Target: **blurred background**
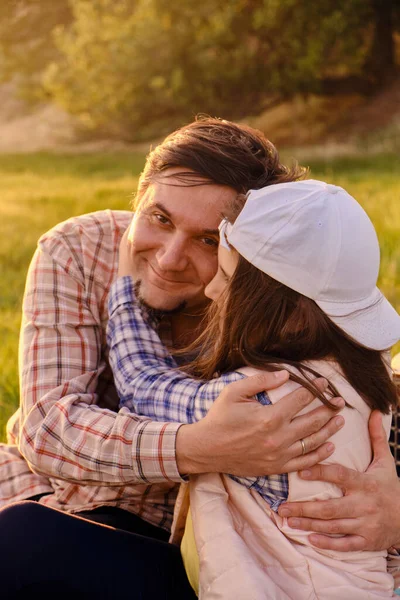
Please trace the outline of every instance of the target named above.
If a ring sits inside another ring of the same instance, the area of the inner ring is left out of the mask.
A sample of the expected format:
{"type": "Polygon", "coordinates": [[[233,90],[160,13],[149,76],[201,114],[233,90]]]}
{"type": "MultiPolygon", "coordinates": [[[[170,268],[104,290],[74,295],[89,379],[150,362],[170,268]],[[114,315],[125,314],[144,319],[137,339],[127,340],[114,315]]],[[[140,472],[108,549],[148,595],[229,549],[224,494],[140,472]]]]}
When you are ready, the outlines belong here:
{"type": "MultiPolygon", "coordinates": [[[[261,130],[280,149],[283,160],[296,160],[310,168],[310,175],[344,186],[365,207],[377,230],[383,257],[379,284],[390,301],[400,310],[400,0],[178,0],[1,0],[0,11],[0,268],[2,276],[0,299],[0,441],[5,437],[5,422],[19,403],[17,359],[20,310],[26,272],[39,236],[56,223],[74,215],[105,208],[128,209],[148,150],[174,129],[204,114],[246,123],[261,130]]],[[[400,351],[399,344],[393,350],[393,356],[400,351]]]]}

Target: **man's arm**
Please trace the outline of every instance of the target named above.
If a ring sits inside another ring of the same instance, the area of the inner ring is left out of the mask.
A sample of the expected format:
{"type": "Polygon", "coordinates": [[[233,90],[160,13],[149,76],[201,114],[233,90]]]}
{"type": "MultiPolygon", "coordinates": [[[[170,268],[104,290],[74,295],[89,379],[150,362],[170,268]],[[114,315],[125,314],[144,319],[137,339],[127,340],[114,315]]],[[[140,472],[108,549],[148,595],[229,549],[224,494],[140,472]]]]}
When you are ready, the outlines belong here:
{"type": "Polygon", "coordinates": [[[374,411],[370,417],[369,428],[373,452],[373,460],[366,473],[360,473],[338,465],[318,465],[300,474],[304,479],[325,481],[336,484],[343,490],[344,496],[338,499],[314,502],[285,503],[280,506],[279,515],[289,517],[288,522],[291,527],[316,532],[309,535],[310,542],[316,547],[338,551],[369,550],[385,550],[393,546],[400,547],[400,484],[382,423],[382,417],[378,411],[374,411]],[[340,534],[346,537],[331,537],[331,534],[340,534]]]}
{"type": "MultiPolygon", "coordinates": [[[[21,407],[19,449],[33,471],[47,476],[81,483],[115,485],[181,480],[177,467],[175,454],[177,423],[157,423],[124,410],[117,413],[98,405],[111,405],[105,401],[107,391],[99,389],[99,381],[106,383],[104,372],[108,367],[104,355],[104,332],[102,324],[107,313],[106,304],[107,287],[115,274],[120,234],[118,224],[110,224],[95,218],[79,222],[72,232],[68,223],[42,238],[29,270],[24,298],[20,348],[21,407]]],[[[112,388],[117,401],[115,389],[111,382],[108,391],[112,388]]]]}

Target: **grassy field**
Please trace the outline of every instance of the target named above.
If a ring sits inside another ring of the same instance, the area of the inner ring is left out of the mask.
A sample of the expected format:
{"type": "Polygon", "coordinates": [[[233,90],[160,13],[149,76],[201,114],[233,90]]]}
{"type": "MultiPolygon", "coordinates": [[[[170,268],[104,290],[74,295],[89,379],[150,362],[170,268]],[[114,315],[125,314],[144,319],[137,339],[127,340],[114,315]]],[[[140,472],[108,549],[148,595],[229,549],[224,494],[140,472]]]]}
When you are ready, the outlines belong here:
{"type": "MultiPolygon", "coordinates": [[[[28,155],[0,155],[0,269],[2,280],[0,303],[0,439],[5,440],[5,422],[18,405],[17,353],[21,303],[26,272],[39,236],[57,223],[71,216],[106,208],[128,209],[145,158],[143,154],[49,155],[40,153],[28,155]]],[[[375,225],[380,242],[382,256],[380,285],[391,302],[400,310],[400,170],[400,157],[393,155],[307,161],[297,154],[297,159],[311,168],[310,175],[343,186],[361,202],[375,225]]],[[[400,351],[399,344],[393,351],[400,351]]]]}

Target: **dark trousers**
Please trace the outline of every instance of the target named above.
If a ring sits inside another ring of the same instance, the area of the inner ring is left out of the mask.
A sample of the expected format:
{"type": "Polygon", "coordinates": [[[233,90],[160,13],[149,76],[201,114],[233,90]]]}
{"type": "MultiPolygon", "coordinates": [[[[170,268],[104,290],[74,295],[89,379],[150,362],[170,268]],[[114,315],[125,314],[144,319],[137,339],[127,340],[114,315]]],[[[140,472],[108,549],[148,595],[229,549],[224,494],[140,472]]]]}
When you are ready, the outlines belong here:
{"type": "MultiPolygon", "coordinates": [[[[85,518],[75,517],[30,501],[11,504],[0,511],[0,597],[5,600],[18,600],[32,597],[36,594],[42,600],[106,600],[128,598],[132,600],[194,600],[196,596],[188,582],[182,561],[179,548],[161,539],[169,536],[165,532],[132,515],[120,515],[125,511],[97,509],[93,514],[95,519],[103,521],[102,512],[108,513],[107,521],[115,525],[121,519],[127,519],[126,526],[141,533],[134,533],[91,522],[85,518]]],[[[86,513],[86,517],[91,517],[93,513],[86,513]]]]}

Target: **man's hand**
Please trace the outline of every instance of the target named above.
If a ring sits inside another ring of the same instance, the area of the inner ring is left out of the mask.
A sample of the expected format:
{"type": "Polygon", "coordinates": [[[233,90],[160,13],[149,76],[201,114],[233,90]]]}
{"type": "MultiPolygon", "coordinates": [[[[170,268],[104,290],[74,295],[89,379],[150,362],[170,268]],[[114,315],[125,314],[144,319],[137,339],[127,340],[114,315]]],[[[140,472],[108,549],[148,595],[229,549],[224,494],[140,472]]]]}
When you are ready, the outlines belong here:
{"type": "Polygon", "coordinates": [[[366,472],[362,473],[337,465],[317,465],[307,472],[299,473],[304,479],[325,481],[336,484],[343,490],[343,498],[322,501],[287,503],[280,505],[279,514],[284,517],[289,517],[288,524],[294,528],[316,532],[308,537],[313,546],[326,549],[342,551],[369,550],[384,550],[394,546],[400,546],[400,484],[382,423],[381,413],[373,411],[370,418],[369,425],[373,454],[373,461],[366,472]],[[329,534],[342,534],[346,537],[329,537],[329,534]]]}
{"type": "MultiPolygon", "coordinates": [[[[284,397],[275,405],[264,406],[251,397],[260,392],[278,387],[287,381],[289,376],[287,370],[276,373],[265,373],[246,378],[228,385],[219,396],[205,418],[198,422],[190,425],[183,425],[178,431],[176,451],[179,471],[183,474],[192,474],[208,472],[220,472],[229,473],[239,476],[257,476],[283,473],[303,469],[316,464],[331,455],[334,450],[334,445],[326,441],[343,426],[345,420],[323,405],[303,416],[295,416],[315,399],[313,395],[303,387],[284,397]],[[303,448],[301,441],[302,438],[308,451],[302,456],[303,448]]],[[[322,391],[328,386],[326,380],[320,379],[317,384],[322,391]]],[[[344,406],[344,399],[335,399],[338,409],[344,406]]]]}

